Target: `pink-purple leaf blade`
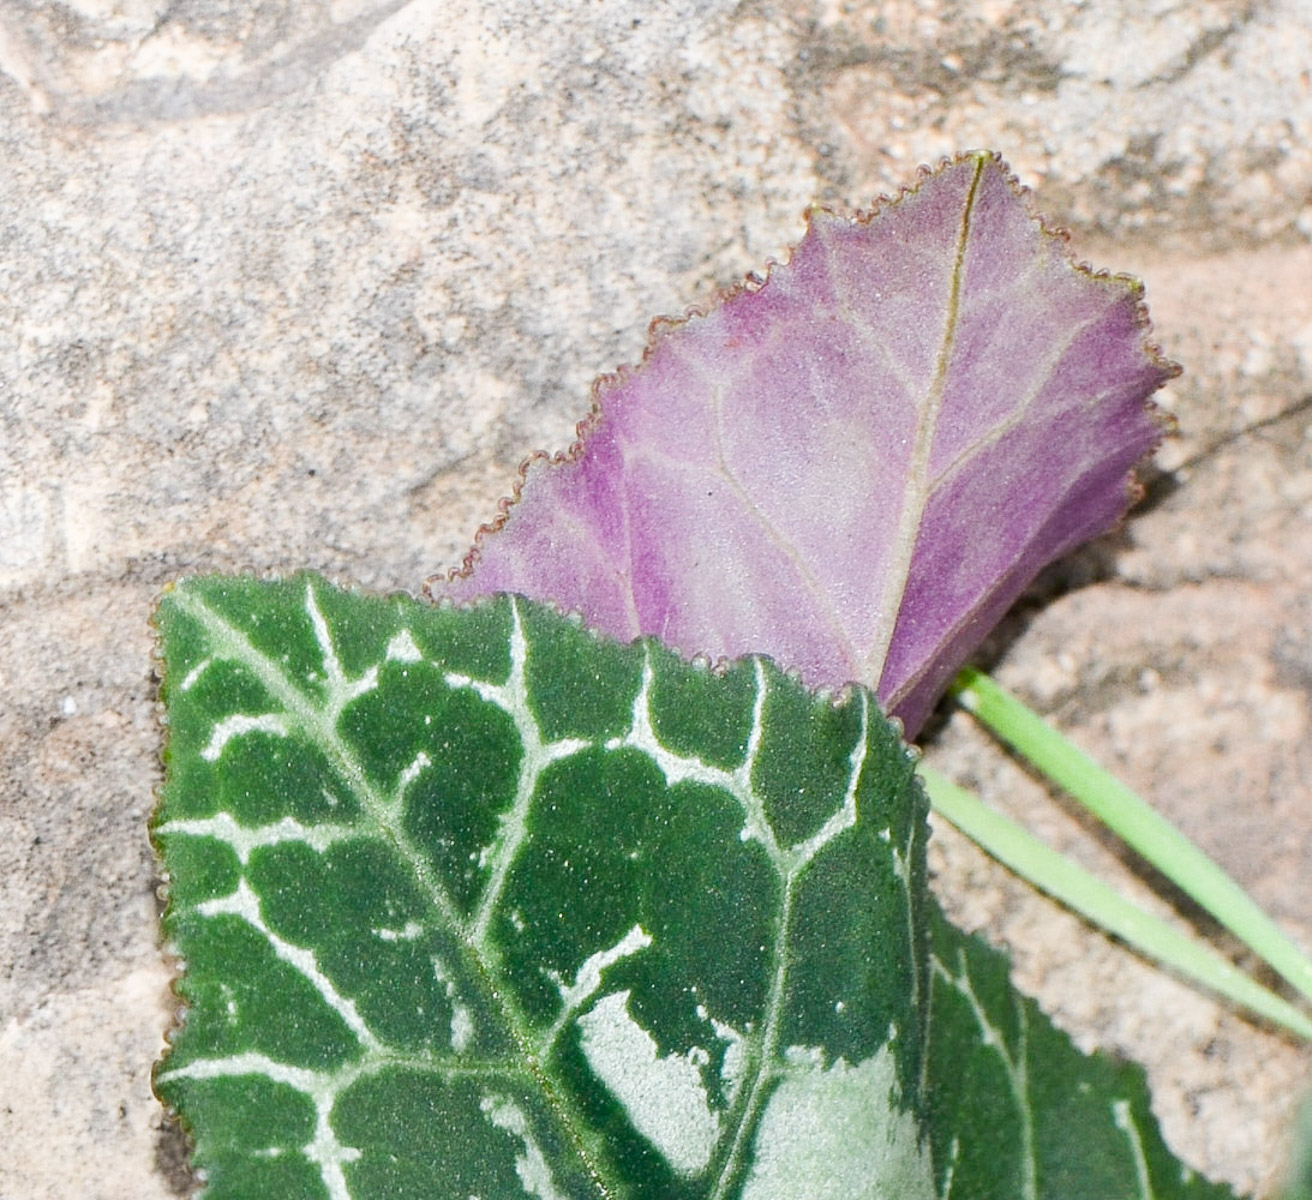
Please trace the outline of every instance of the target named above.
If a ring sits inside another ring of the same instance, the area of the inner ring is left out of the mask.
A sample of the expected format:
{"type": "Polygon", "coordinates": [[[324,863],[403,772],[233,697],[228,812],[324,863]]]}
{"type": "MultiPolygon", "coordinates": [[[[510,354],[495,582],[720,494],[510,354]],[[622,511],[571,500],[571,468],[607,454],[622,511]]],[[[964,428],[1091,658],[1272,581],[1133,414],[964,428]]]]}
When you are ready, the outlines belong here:
{"type": "Polygon", "coordinates": [[[465,571],[432,590],[460,598],[512,590],[580,612],[589,623],[621,639],[652,634],[688,655],[768,654],[812,685],[868,684],[913,733],[962,661],[1043,565],[1115,524],[1130,501],[1130,471],[1156,444],[1162,427],[1146,397],[1174,372],[1149,345],[1138,286],[1075,267],[1061,239],[1043,230],[1000,161],[989,155],[969,155],[944,166],[869,217],[852,220],[818,210],[788,264],[774,266],[765,284],[738,290],[706,314],[656,327],[643,365],[600,383],[594,413],[569,457],[532,462],[502,523],[482,533],[465,571]]]}

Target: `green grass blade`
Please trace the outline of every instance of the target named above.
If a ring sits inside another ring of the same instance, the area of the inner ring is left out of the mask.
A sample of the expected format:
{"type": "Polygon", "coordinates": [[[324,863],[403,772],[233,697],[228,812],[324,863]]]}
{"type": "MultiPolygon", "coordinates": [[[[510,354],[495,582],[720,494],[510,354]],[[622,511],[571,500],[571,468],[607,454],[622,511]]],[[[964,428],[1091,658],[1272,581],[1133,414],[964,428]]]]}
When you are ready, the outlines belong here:
{"type": "Polygon", "coordinates": [[[1303,995],[1312,1000],[1312,962],[1228,874],[1154,809],[986,675],[969,667],[960,672],[952,690],[958,702],[1008,745],[1069,794],[1242,941],[1303,995]]]}
{"type": "Polygon", "coordinates": [[[1043,844],[1021,826],[987,806],[980,799],[922,764],[919,771],[934,810],[998,861],[1042,891],[1148,957],[1267,1020],[1312,1041],[1312,1019],[1244,974],[1211,948],[1182,933],[1159,918],[1138,908],[1078,865],[1043,844]]]}

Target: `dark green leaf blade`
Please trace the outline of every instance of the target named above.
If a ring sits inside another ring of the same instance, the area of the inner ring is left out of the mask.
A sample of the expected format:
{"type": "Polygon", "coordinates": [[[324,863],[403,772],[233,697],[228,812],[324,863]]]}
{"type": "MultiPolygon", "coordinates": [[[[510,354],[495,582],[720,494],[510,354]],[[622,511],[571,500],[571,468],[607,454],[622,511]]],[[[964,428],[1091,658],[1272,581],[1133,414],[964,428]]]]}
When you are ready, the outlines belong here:
{"type": "Polygon", "coordinates": [[[942,1200],[1235,1200],[1231,1188],[1210,1182],[1184,1167],[1166,1148],[1151,1109],[1143,1068],[1101,1054],[1083,1055],[1031,1000],[1012,989],[1006,955],[954,927],[935,904],[930,913],[932,927],[929,1098],[937,1191],[942,1200]]]}
{"type": "Polygon", "coordinates": [[[169,729],[168,776],[152,829],[171,881],[166,933],[187,965],[178,987],[188,1012],[155,1084],[192,1130],[210,1196],[673,1198],[838,1200],[934,1194],[919,1091],[926,978],[923,799],[896,733],[859,689],[832,704],[755,659],[718,674],[684,664],[652,643],[618,648],[543,610],[505,598],[467,612],[355,595],[308,575],[277,584],[215,578],[184,582],[160,606],[169,729]]]}

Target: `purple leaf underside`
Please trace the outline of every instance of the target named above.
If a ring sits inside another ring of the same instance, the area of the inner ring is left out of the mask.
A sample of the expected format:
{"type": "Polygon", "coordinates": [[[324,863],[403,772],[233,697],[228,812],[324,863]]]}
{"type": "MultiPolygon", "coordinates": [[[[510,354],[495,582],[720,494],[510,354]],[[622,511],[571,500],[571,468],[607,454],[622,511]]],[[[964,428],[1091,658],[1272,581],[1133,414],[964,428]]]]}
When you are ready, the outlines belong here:
{"type": "Polygon", "coordinates": [[[992,154],[969,154],[924,174],[915,188],[855,219],[816,209],[790,260],[728,294],[711,311],[654,323],[644,362],[598,381],[592,411],[569,454],[527,462],[515,497],[480,535],[462,571],[429,582],[432,594],[461,600],[507,590],[554,603],[621,640],[652,634],[683,653],[718,658],[765,652],[814,687],[864,682],[914,735],[947,681],[1042,567],[1118,522],[1132,498],[1131,471],[1159,441],[1164,424],[1147,397],[1177,371],[1152,346],[1139,284],[1074,265],[1060,236],[1043,229],[1005,165],[992,154]]]}

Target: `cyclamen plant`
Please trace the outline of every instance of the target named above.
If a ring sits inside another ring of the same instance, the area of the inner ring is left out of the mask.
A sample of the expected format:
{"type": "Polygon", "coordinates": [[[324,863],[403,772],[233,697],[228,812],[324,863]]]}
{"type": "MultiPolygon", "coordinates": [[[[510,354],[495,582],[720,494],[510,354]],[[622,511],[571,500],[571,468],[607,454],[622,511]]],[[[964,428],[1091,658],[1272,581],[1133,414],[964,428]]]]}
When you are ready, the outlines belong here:
{"type": "Polygon", "coordinates": [[[817,214],[791,261],[683,322],[657,325],[644,365],[603,382],[573,453],[530,465],[518,496],[460,573],[431,587],[459,604],[362,596],[308,575],[272,582],[212,577],[179,583],[158,608],[168,729],[166,783],[151,827],[170,883],[165,935],[185,966],[176,986],[185,1011],[154,1084],[191,1133],[206,1196],[809,1200],[1232,1196],[1180,1166],[1161,1141],[1140,1070],[1082,1054],[1009,984],[1004,957],[953,927],[933,904],[925,881],[926,801],[901,733],[915,730],[960,663],[1042,565],[1118,520],[1129,500],[1128,473],[1161,432],[1146,396],[1173,372],[1149,344],[1137,285],[1075,268],[992,155],[957,158],[867,218],[817,214]]]}

